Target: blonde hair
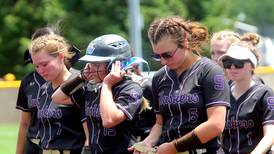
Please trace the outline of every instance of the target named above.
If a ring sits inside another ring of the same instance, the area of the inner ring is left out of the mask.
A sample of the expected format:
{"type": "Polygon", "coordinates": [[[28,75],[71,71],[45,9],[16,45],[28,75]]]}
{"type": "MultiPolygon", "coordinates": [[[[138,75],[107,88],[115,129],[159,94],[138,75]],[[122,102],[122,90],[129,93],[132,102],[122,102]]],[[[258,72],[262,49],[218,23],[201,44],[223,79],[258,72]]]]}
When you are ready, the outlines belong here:
{"type": "Polygon", "coordinates": [[[239,34],[232,31],[226,30],[222,31],[221,31],[214,33],[213,34],[211,38],[211,42],[216,41],[222,40],[226,40],[228,43],[230,45],[235,42],[237,42],[241,40],[240,36],[239,34]]]}
{"type": "Polygon", "coordinates": [[[184,48],[182,47],[188,48],[197,52],[201,52],[201,46],[208,41],[208,32],[207,28],[201,25],[200,23],[196,22],[186,21],[180,17],[178,16],[173,16],[165,18],[159,19],[154,20],[151,24],[148,30],[148,37],[151,43],[152,44],[156,44],[163,38],[170,37],[175,40],[175,42],[178,46],[180,48],[184,48]]]}
{"type": "Polygon", "coordinates": [[[257,61],[261,60],[260,59],[260,54],[259,54],[260,52],[258,48],[257,49],[257,45],[258,45],[260,40],[260,36],[258,34],[254,33],[245,33],[245,35],[244,33],[242,37],[241,35],[241,41],[233,43],[233,45],[236,45],[244,47],[249,49],[256,57],[257,61]]]}
{"type": "Polygon", "coordinates": [[[66,66],[69,65],[69,59],[71,59],[75,53],[70,52],[69,49],[70,46],[62,36],[55,34],[48,34],[39,37],[33,40],[30,45],[29,48],[30,53],[33,54],[40,52],[43,50],[44,50],[49,53],[48,54],[53,56],[56,57],[59,53],[63,52],[65,56],[65,62],[64,62],[66,66]]]}

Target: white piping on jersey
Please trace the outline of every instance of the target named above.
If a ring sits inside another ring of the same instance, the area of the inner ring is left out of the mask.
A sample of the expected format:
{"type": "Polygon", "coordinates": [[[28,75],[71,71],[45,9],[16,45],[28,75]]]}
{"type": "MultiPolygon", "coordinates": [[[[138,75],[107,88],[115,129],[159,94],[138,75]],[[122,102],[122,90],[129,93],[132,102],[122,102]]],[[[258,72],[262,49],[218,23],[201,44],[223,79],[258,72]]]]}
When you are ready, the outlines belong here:
{"type": "MultiPolygon", "coordinates": [[[[181,95],[181,93],[187,79],[191,77],[195,72],[199,70],[200,67],[198,67],[191,72],[190,73],[189,75],[185,77],[182,83],[182,84],[179,85],[180,91],[179,90],[179,95],[181,95]]],[[[180,122],[177,128],[179,130],[177,131],[179,136],[181,136],[180,129],[180,128],[182,124],[182,112],[181,107],[178,103],[178,105],[180,112],[180,122]]],[[[169,76],[167,68],[167,67],[166,65],[165,70],[166,74],[169,79],[170,79],[172,83],[170,93],[169,91],[169,96],[170,96],[174,88],[174,83],[173,79],[169,76]]],[[[170,113],[171,113],[171,117],[173,117],[173,115],[173,113],[171,111],[170,104],[168,105],[169,109],[170,113]]],[[[170,130],[170,129],[167,130],[167,135],[169,139],[170,141],[171,139],[169,134],[170,130]]],[[[173,118],[172,119],[172,120],[171,120],[169,125],[171,126],[171,125],[173,121],[173,118]]]]}
{"type": "MultiPolygon", "coordinates": [[[[49,138],[48,138],[46,147],[50,146],[49,145],[50,140],[51,142],[51,132],[52,134],[51,125],[49,120],[46,116],[46,119],[49,125],[49,138]]],[[[48,90],[47,89],[50,87],[48,86],[47,85],[46,90],[46,97],[47,95],[45,103],[43,106],[44,108],[44,106],[47,102],[49,94],[48,96],[48,90]]],[[[50,108],[51,102],[49,106],[48,108],[50,108]]]]}
{"type": "MultiPolygon", "coordinates": [[[[180,86],[179,89],[180,87],[179,95],[181,95],[181,93],[187,79],[191,77],[196,71],[199,71],[197,70],[201,67],[198,67],[191,72],[190,73],[187,77],[186,76],[184,80],[183,80],[182,84],[178,85],[180,86]]],[[[181,136],[180,132],[180,128],[182,124],[182,118],[183,120],[182,114],[181,107],[178,103],[178,105],[180,112],[180,122],[178,126],[178,131],[180,136],[181,136]]]]}
{"type": "MultiPolygon", "coordinates": [[[[41,86],[37,79],[35,72],[34,71],[33,75],[35,83],[38,85],[38,89],[36,97],[37,101],[37,103],[40,95],[41,87],[41,86]]],[[[40,129],[39,128],[36,135],[35,135],[37,139],[39,137],[40,129]]],[[[38,115],[38,105],[37,107],[36,105],[37,111],[36,111],[38,115]]]]}
{"type": "MultiPolygon", "coordinates": [[[[94,135],[94,122],[93,122],[91,117],[88,115],[87,115],[91,121],[92,127],[92,134],[90,134],[91,136],[91,143],[93,143],[94,137],[93,133],[94,135]]],[[[100,93],[98,93],[98,95],[96,97],[91,103],[92,104],[94,104],[95,101],[98,100],[98,99],[100,95],[100,93]]],[[[85,107],[89,108],[88,105],[89,104],[91,104],[87,102],[85,100],[85,107]],[[86,104],[87,103],[87,106],[86,104]]],[[[100,132],[98,131],[97,135],[98,133],[98,137],[100,132]]],[[[97,142],[96,144],[98,144],[98,139],[97,142]]]]}
{"type": "MultiPolygon", "coordinates": [[[[45,133],[45,127],[44,120],[45,119],[41,118],[41,122],[43,126],[43,130],[44,130],[43,132],[43,136],[41,138],[41,143],[44,139],[46,134],[45,133]]],[[[43,105],[41,110],[43,110],[44,106],[45,106],[45,102],[46,102],[47,98],[46,99],[44,103],[43,101],[43,105]]],[[[40,101],[39,104],[41,103],[40,101]]],[[[39,110],[39,109],[38,108],[38,110],[39,110]]]]}
{"type": "Polygon", "coordinates": [[[46,146],[47,148],[49,146],[49,142],[50,142],[52,137],[51,136],[52,131],[50,122],[48,118],[46,119],[49,125],[49,137],[47,142],[48,142],[46,146]]]}
{"type": "Polygon", "coordinates": [[[127,115],[128,119],[131,120],[133,119],[132,115],[122,106],[119,104],[117,104],[115,103],[118,108],[123,111],[123,113],[127,115]]]}
{"type": "MultiPolygon", "coordinates": [[[[90,117],[91,124],[90,125],[92,126],[89,126],[93,128],[90,128],[92,132],[93,133],[89,134],[91,136],[90,143],[91,144],[95,142],[93,141],[95,132],[93,131],[95,131],[94,128],[94,123],[92,119],[90,117]]],[[[98,136],[98,132],[99,132],[98,130],[97,134],[98,136]]]]}
{"type": "Polygon", "coordinates": [[[101,151],[103,151],[103,149],[99,143],[99,138],[100,138],[99,134],[100,134],[102,130],[100,129],[98,132],[97,144],[101,151]]]}
{"type": "Polygon", "coordinates": [[[229,106],[230,104],[228,102],[222,101],[218,101],[216,102],[212,102],[205,105],[206,107],[216,104],[225,104],[229,106]]]}
{"type": "MultiPolygon", "coordinates": [[[[232,150],[232,138],[230,137],[229,143],[230,143],[230,146],[229,146],[229,152],[231,153],[231,150],[232,150]]],[[[230,114],[230,110],[227,111],[227,115],[229,115],[230,114]]],[[[226,117],[226,121],[228,121],[229,120],[229,117],[228,116],[226,117]]],[[[229,134],[231,134],[231,130],[229,129],[229,134]]],[[[231,135],[230,135],[231,136],[231,135]]]]}
{"type": "MultiPolygon", "coordinates": [[[[49,130],[48,134],[49,132],[49,137],[47,141],[47,143],[45,147],[48,148],[49,144],[49,143],[51,140],[51,125],[48,118],[46,118],[46,122],[48,122],[49,126],[49,130]]],[[[49,96],[48,93],[48,86],[49,88],[48,83],[44,83],[48,85],[46,87],[45,90],[46,98],[44,102],[41,110],[43,110],[44,109],[47,102],[49,96]]],[[[43,134],[44,133],[42,138],[41,139],[42,142],[45,138],[46,134],[44,122],[45,122],[42,117],[41,119],[43,126],[44,130],[43,134]]]]}
{"type": "MultiPolygon", "coordinates": [[[[236,121],[238,121],[238,118],[240,110],[243,104],[247,102],[251,96],[252,96],[259,90],[261,86],[260,86],[256,89],[243,101],[242,102],[239,106],[237,110],[236,117],[236,121]]],[[[240,145],[239,141],[240,139],[239,132],[239,127],[237,127],[237,153],[239,154],[239,143],[240,145]]]]}
{"type": "MultiPolygon", "coordinates": [[[[99,141],[100,135],[102,130],[100,128],[97,133],[97,137],[96,142],[93,141],[94,139],[95,134],[94,136],[95,132],[94,126],[96,123],[97,127],[97,128],[101,126],[101,124],[93,122],[93,121],[90,117],[91,122],[92,132],[93,133],[89,135],[92,135],[91,138],[90,144],[94,144],[98,145],[98,146],[102,152],[103,150],[101,146],[100,147],[99,141]]],[[[96,152],[97,154],[97,151],[96,152]]]]}
{"type": "Polygon", "coordinates": [[[180,83],[180,96],[181,94],[181,93],[186,81],[189,77],[193,75],[194,72],[195,74],[196,70],[197,72],[200,67],[198,67],[194,70],[186,77],[185,78],[182,83],[181,85],[180,83]]]}
{"type": "Polygon", "coordinates": [[[274,120],[267,120],[269,121],[265,121],[261,124],[265,125],[269,123],[272,124],[274,123],[274,120]]]}
{"type": "MultiPolygon", "coordinates": [[[[179,90],[179,95],[181,95],[183,87],[184,87],[186,80],[192,76],[194,72],[195,73],[197,70],[198,72],[199,67],[198,67],[191,72],[190,73],[187,77],[185,77],[182,83],[182,84],[179,85],[180,91],[179,90]]],[[[182,126],[182,121],[183,117],[182,116],[182,112],[180,104],[178,104],[178,105],[180,112],[180,122],[177,128],[178,130],[179,136],[181,136],[180,130],[181,124],[182,126]]]]}
{"type": "MultiPolygon", "coordinates": [[[[165,72],[167,76],[171,81],[172,82],[171,87],[169,94],[170,97],[172,90],[173,92],[174,82],[171,77],[170,77],[168,73],[167,67],[165,64],[165,72]]],[[[170,107],[170,104],[168,104],[169,111],[171,114],[172,119],[171,120],[169,124],[169,127],[170,125],[171,126],[173,119],[173,114],[170,107]]],[[[170,138],[169,131],[170,133],[170,126],[169,129],[167,129],[167,136],[170,141],[171,139],[170,138]]]]}
{"type": "Polygon", "coordinates": [[[16,108],[21,110],[25,112],[30,112],[30,110],[28,109],[26,109],[22,107],[16,105],[16,108]]]}

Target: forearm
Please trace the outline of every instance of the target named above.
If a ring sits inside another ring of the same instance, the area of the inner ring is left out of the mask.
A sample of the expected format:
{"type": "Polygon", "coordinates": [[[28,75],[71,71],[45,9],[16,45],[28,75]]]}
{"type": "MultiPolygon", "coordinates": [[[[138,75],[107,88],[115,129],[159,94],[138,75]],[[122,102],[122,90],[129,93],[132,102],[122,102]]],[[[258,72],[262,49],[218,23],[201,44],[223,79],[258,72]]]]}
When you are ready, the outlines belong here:
{"type": "Polygon", "coordinates": [[[62,84],[60,87],[61,91],[66,95],[69,96],[79,89],[84,86],[85,82],[85,79],[83,75],[80,74],[72,78],[67,80],[63,83],[62,84]]]}
{"type": "Polygon", "coordinates": [[[122,111],[117,107],[113,99],[113,96],[111,86],[108,85],[104,83],[102,85],[100,100],[100,112],[104,127],[108,127],[109,128],[114,126],[126,119],[126,117],[122,111]]]}
{"type": "Polygon", "coordinates": [[[205,143],[220,135],[221,135],[222,131],[223,131],[224,125],[222,122],[214,121],[216,122],[209,121],[207,121],[201,124],[197,127],[194,130],[195,133],[198,137],[201,142],[201,143],[205,143]]]}
{"type": "Polygon", "coordinates": [[[267,153],[267,152],[271,147],[274,143],[274,134],[273,129],[274,131],[274,125],[266,125],[268,126],[264,126],[264,136],[256,147],[252,152],[251,154],[262,154],[267,153]]]}
{"type": "Polygon", "coordinates": [[[149,135],[142,141],[146,146],[151,147],[152,147],[157,144],[158,141],[161,135],[162,131],[162,125],[160,125],[156,123],[152,128],[149,135]]]}
{"type": "Polygon", "coordinates": [[[84,146],[89,146],[89,133],[87,123],[86,121],[82,123],[82,125],[84,130],[85,136],[85,141],[84,146]]]}
{"type": "Polygon", "coordinates": [[[19,129],[18,133],[17,142],[16,150],[16,154],[24,154],[25,146],[26,145],[27,131],[29,126],[30,120],[30,113],[26,112],[23,112],[22,110],[21,116],[19,129]]]}
{"type": "Polygon", "coordinates": [[[67,80],[63,83],[61,85],[52,95],[51,97],[55,103],[60,104],[73,104],[73,103],[70,98],[70,96],[82,87],[83,87],[85,83],[85,79],[83,78],[81,74],[78,75],[72,78],[67,80]]]}
{"type": "Polygon", "coordinates": [[[264,136],[257,146],[256,147],[251,153],[252,154],[263,154],[267,153],[267,151],[271,148],[272,144],[272,139],[273,141],[274,136],[264,136]]]}
{"type": "Polygon", "coordinates": [[[202,123],[194,129],[194,131],[197,136],[201,142],[201,143],[205,143],[220,135],[223,131],[225,126],[226,108],[227,107],[221,106],[215,106],[217,107],[212,107],[207,109],[207,112],[208,120],[202,123]]]}
{"type": "Polygon", "coordinates": [[[21,125],[20,125],[18,133],[17,143],[16,150],[16,154],[24,154],[25,147],[26,143],[27,127],[25,127],[21,125]]]}
{"type": "Polygon", "coordinates": [[[178,152],[182,152],[187,150],[190,149],[194,149],[199,147],[203,144],[206,143],[221,134],[224,128],[225,122],[226,108],[221,106],[216,106],[218,107],[212,107],[207,109],[207,112],[208,120],[202,123],[198,126],[192,131],[185,135],[173,141],[174,144],[178,152]]]}
{"type": "Polygon", "coordinates": [[[60,87],[53,93],[52,97],[51,95],[53,101],[58,104],[73,104],[69,96],[64,93],[61,89],[60,87]]]}
{"type": "Polygon", "coordinates": [[[190,149],[194,149],[198,148],[203,144],[207,142],[220,134],[219,131],[216,130],[216,126],[215,128],[214,125],[210,124],[207,123],[209,122],[205,122],[197,127],[192,131],[183,136],[172,141],[173,144],[178,152],[183,152],[190,149]]]}

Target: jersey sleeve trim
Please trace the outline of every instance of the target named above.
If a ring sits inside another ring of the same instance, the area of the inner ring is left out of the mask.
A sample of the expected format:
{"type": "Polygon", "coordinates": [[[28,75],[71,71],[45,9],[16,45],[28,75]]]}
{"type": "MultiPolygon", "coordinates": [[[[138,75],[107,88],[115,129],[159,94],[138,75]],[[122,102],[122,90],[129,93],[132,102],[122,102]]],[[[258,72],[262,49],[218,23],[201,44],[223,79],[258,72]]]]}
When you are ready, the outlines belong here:
{"type": "Polygon", "coordinates": [[[208,108],[214,106],[223,106],[230,107],[230,103],[229,102],[221,101],[216,101],[218,102],[213,102],[206,104],[207,109],[208,108]]]}
{"type": "Polygon", "coordinates": [[[131,119],[132,121],[133,117],[124,107],[117,103],[118,104],[116,104],[119,109],[122,110],[123,113],[127,116],[130,121],[131,119]]]}
{"type": "Polygon", "coordinates": [[[81,119],[81,123],[85,122],[86,120],[87,122],[87,117],[85,117],[81,119]]]}
{"type": "Polygon", "coordinates": [[[17,109],[27,112],[31,112],[31,110],[24,108],[20,106],[16,106],[16,110],[17,109]]]}
{"type": "Polygon", "coordinates": [[[266,121],[265,121],[261,124],[266,125],[274,124],[274,120],[268,120],[266,121]]]}

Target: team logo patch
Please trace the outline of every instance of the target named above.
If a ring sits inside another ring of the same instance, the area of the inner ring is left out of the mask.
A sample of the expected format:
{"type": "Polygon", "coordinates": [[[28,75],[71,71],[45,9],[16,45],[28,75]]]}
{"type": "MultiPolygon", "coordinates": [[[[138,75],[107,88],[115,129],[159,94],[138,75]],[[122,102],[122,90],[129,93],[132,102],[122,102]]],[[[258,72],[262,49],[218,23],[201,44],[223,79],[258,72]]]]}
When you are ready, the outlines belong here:
{"type": "Polygon", "coordinates": [[[91,46],[88,46],[86,53],[86,55],[92,55],[92,54],[95,49],[93,45],[89,45],[91,46]]]}
{"type": "Polygon", "coordinates": [[[133,99],[134,97],[134,100],[137,100],[138,99],[140,95],[137,91],[133,90],[131,90],[130,95],[133,99]]]}
{"type": "Polygon", "coordinates": [[[268,107],[270,110],[274,110],[274,97],[268,97],[267,99],[267,103],[268,107]]]}

